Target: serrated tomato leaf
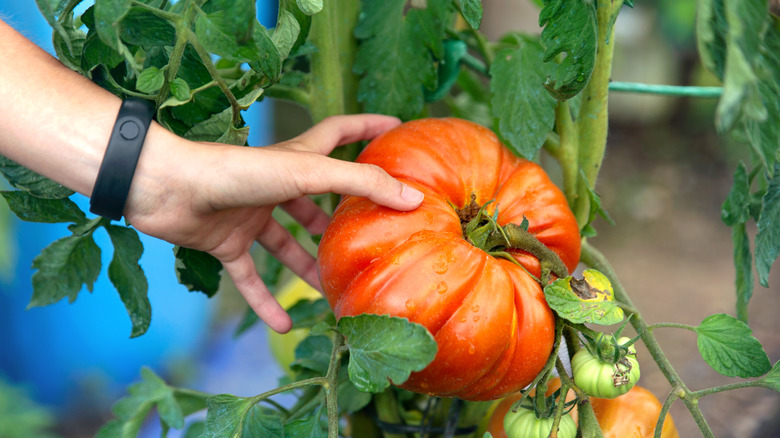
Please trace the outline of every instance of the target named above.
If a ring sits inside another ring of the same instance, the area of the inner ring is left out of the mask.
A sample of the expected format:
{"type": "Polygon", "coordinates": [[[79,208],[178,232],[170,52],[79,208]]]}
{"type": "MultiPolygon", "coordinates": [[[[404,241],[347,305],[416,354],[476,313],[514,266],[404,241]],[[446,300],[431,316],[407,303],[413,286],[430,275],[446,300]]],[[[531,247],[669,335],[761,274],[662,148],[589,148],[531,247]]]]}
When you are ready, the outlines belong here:
{"type": "Polygon", "coordinates": [[[53,199],[38,198],[33,196],[28,192],[22,191],[4,191],[0,192],[8,204],[9,208],[22,220],[31,222],[50,223],[65,223],[70,222],[79,224],[86,221],[86,217],[84,213],[74,202],[67,198],[53,199]]]}
{"type": "Polygon", "coordinates": [[[146,93],[152,93],[157,91],[162,87],[165,82],[165,78],[164,71],[157,68],[158,67],[150,66],[152,67],[145,68],[138,76],[136,83],[136,88],[139,92],[146,93]]]}
{"type": "Polygon", "coordinates": [[[176,271],[177,277],[180,283],[188,288],[189,291],[198,291],[203,293],[210,297],[217,293],[221,279],[222,263],[210,254],[204,252],[187,248],[176,246],[173,251],[176,258],[176,271]]]}
{"type": "Polygon", "coordinates": [[[470,27],[475,30],[478,30],[481,24],[483,12],[482,0],[457,0],[460,11],[462,15],[470,27]]]}
{"type": "Polygon", "coordinates": [[[338,329],[346,338],[350,353],[348,369],[350,379],[358,390],[375,393],[380,392],[389,386],[391,381],[396,384],[405,383],[412,371],[419,371],[425,368],[435,357],[438,347],[433,337],[424,326],[410,322],[406,319],[381,315],[362,314],[364,315],[342,317],[338,322],[338,329]]]}
{"type": "Polygon", "coordinates": [[[324,420],[321,414],[321,408],[317,408],[310,414],[286,424],[284,428],[285,436],[294,437],[317,438],[324,438],[328,437],[327,424],[324,420]]]}
{"type": "Polygon", "coordinates": [[[744,163],[740,162],[735,169],[732,188],[722,206],[721,211],[721,218],[724,223],[729,226],[733,226],[737,224],[744,223],[749,219],[750,190],[750,186],[747,169],[744,163]]]}
{"type": "Polygon", "coordinates": [[[69,197],[75,192],[22,166],[15,162],[1,155],[0,156],[0,171],[10,184],[15,188],[28,192],[32,195],[39,198],[54,199],[60,199],[69,197]]]}
{"type": "Polygon", "coordinates": [[[407,4],[405,0],[363,2],[363,10],[354,34],[361,42],[357,52],[354,71],[361,76],[358,91],[358,100],[364,103],[366,112],[394,115],[406,119],[412,118],[422,110],[424,103],[424,88],[434,89],[436,84],[436,72],[434,66],[434,56],[440,58],[443,53],[443,42],[447,21],[451,13],[450,1],[443,0],[428,0],[426,9],[412,7],[404,14],[407,4]]]}
{"type": "Polygon", "coordinates": [[[45,248],[33,261],[33,268],[38,270],[32,275],[33,293],[28,308],[48,305],[57,302],[66,297],[72,302],[76,299],[79,292],[84,285],[90,292],[101,270],[100,249],[95,243],[91,232],[81,235],[74,235],[58,239],[45,248]]]}
{"type": "Polygon", "coordinates": [[[117,290],[131,320],[132,324],[131,338],[139,336],[145,333],[150,325],[152,314],[151,305],[148,298],[148,283],[144,272],[139,263],[141,257],[143,253],[143,246],[136,231],[130,228],[112,225],[105,226],[114,247],[114,254],[108,269],[108,276],[114,286],[117,290]]]}
{"type": "Polygon", "coordinates": [[[258,405],[254,405],[249,411],[244,419],[243,423],[242,436],[247,437],[281,438],[285,438],[284,429],[281,415],[278,411],[258,405]]]}
{"type": "Polygon", "coordinates": [[[555,118],[555,109],[557,102],[545,89],[543,84],[549,73],[549,66],[543,62],[543,52],[540,45],[530,42],[523,42],[517,47],[498,51],[490,69],[490,82],[492,113],[497,122],[497,130],[515,154],[528,159],[533,159],[546,140],[547,134],[552,130],[555,118]]]}
{"type": "Polygon", "coordinates": [[[770,370],[771,365],[767,355],[760,343],[753,335],[749,326],[743,322],[729,315],[723,314],[716,314],[708,317],[695,329],[698,336],[697,342],[700,353],[706,362],[716,371],[726,376],[747,378],[761,376],[770,370]]]}
{"type": "Polygon", "coordinates": [[[602,325],[611,325],[621,322],[624,317],[623,310],[614,303],[614,294],[611,284],[604,275],[594,270],[587,270],[584,274],[584,278],[580,280],[569,277],[558,279],[544,288],[545,299],[553,310],[561,317],[574,323],[590,323],[602,325]]]}
{"type": "Polygon", "coordinates": [[[243,425],[244,418],[255,403],[253,399],[233,396],[228,394],[220,394],[208,398],[207,403],[208,409],[206,423],[206,430],[202,438],[215,438],[234,437],[242,435],[243,425]]]}
{"type": "Polygon", "coordinates": [[[762,209],[758,221],[758,229],[755,240],[755,261],[760,283],[765,287],[768,287],[768,280],[771,267],[778,257],[780,253],[780,163],[775,163],[774,168],[774,172],[768,188],[762,199],[762,209]]]}
{"type": "Polygon", "coordinates": [[[562,53],[567,54],[565,58],[555,65],[552,72],[545,82],[545,87],[556,99],[563,100],[569,99],[579,93],[587,85],[595,65],[598,31],[595,2],[587,1],[546,0],[539,17],[539,24],[544,27],[541,34],[541,43],[544,48],[544,62],[551,62],[562,53]]]}
{"type": "Polygon", "coordinates": [[[769,372],[756,382],[761,386],[766,387],[780,393],[780,360],[774,364],[774,365],[769,372]]]}

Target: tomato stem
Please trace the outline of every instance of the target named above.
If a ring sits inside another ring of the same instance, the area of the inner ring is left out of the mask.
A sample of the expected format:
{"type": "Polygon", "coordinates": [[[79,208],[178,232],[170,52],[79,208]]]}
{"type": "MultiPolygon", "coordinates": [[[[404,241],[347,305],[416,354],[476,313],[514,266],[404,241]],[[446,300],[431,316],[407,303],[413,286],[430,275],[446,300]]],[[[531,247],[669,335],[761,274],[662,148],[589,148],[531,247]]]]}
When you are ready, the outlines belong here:
{"type": "Polygon", "coordinates": [[[532,233],[527,230],[527,220],[520,225],[512,223],[501,226],[497,223],[498,211],[491,215],[487,213],[486,208],[492,201],[480,207],[475,204],[474,195],[470,204],[457,212],[463,222],[463,230],[464,236],[471,244],[493,256],[503,258],[518,263],[506,249],[522,250],[534,256],[539,260],[542,273],[540,282],[543,287],[550,283],[549,273],[555,274],[559,278],[566,278],[569,274],[568,269],[557,254],[535,237],[532,233]]]}
{"type": "MultiPolygon", "coordinates": [[[[635,312],[631,320],[631,324],[642,338],[644,344],[666,378],[672,387],[682,391],[679,396],[685,404],[705,438],[715,437],[698,405],[698,396],[693,392],[689,390],[666,356],[657,340],[639,312],[635,312]]],[[[581,260],[587,265],[600,271],[609,278],[613,286],[616,299],[629,305],[635,307],[628,294],[620,282],[612,266],[604,255],[589,243],[583,242],[581,260]]]]}

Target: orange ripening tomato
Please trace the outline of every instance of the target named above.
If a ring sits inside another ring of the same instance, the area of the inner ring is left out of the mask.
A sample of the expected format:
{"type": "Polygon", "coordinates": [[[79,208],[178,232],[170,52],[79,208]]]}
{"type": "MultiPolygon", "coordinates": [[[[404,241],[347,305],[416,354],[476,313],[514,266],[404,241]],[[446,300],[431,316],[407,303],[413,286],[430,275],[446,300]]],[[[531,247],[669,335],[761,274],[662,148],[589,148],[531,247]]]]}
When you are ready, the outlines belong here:
{"type": "Polygon", "coordinates": [[[496,399],[525,387],[539,373],[552,350],[554,331],[553,313],[545,301],[540,285],[530,274],[540,277],[540,261],[522,250],[506,249],[523,266],[492,256],[465,240],[463,227],[483,205],[491,216],[497,211],[498,225],[528,223],[528,231],[559,256],[570,271],[579,262],[580,240],[578,226],[564,196],[537,164],[514,156],[489,129],[468,121],[453,118],[416,120],[402,125],[372,140],[356,161],[375,164],[426,195],[421,207],[405,213],[380,206],[365,198],[345,197],[337,208],[318,248],[318,266],[324,293],[337,317],[370,313],[402,317],[425,326],[438,342],[438,352],[433,362],[399,386],[410,391],[440,396],[454,396],[469,400],[496,399]]]}
{"type": "MultiPolygon", "coordinates": [[[[602,430],[604,438],[653,438],[656,424],[662,405],[652,392],[636,384],[630,391],[623,395],[613,399],[589,398],[597,420],[602,430]]],[[[488,430],[494,438],[507,438],[504,429],[504,417],[515,401],[519,399],[522,394],[516,393],[500,401],[491,415],[488,424],[488,430]]],[[[671,415],[667,414],[660,438],[680,438],[671,415]]],[[[552,378],[548,384],[547,396],[551,394],[560,387],[560,378],[552,378]]],[[[575,398],[574,392],[570,390],[565,400],[569,401],[575,398]]],[[[575,407],[571,412],[573,419],[577,422],[577,411],[575,407]]]]}

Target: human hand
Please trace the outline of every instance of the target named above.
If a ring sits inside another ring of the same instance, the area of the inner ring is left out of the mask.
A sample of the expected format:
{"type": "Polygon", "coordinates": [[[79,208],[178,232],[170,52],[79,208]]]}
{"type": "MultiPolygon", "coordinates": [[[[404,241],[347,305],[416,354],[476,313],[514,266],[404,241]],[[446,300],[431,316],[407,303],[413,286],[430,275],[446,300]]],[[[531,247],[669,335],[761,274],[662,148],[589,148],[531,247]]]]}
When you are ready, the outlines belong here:
{"type": "Polygon", "coordinates": [[[368,114],[327,118],[296,138],[272,146],[253,148],[189,142],[173,135],[158,126],[154,127],[142,152],[125,209],[125,218],[140,231],[178,245],[208,252],[218,259],[252,309],[274,330],[283,333],[291,329],[292,321],[259,277],[249,250],[255,240],[299,276],[320,290],[315,260],[271,214],[278,204],[313,235],[323,233],[330,219],[306,194],[334,193],[366,197],[379,204],[399,210],[412,210],[422,202],[422,193],[398,181],[376,166],[342,161],[326,157],[337,146],[372,138],[401,123],[397,118],[368,114]]]}

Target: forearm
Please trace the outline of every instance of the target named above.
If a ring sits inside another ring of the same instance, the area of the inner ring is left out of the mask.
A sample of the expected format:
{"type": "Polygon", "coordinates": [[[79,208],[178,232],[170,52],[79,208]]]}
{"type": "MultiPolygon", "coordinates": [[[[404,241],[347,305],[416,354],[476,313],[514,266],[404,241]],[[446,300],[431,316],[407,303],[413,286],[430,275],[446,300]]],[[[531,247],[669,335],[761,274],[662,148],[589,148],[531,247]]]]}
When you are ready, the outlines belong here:
{"type": "MultiPolygon", "coordinates": [[[[21,35],[5,23],[0,20],[0,53],[6,61],[0,64],[0,154],[5,156],[84,195],[90,196],[120,104],[120,99],[67,67],[21,35]]],[[[146,143],[159,143],[172,135],[153,122],[146,143]]]]}

